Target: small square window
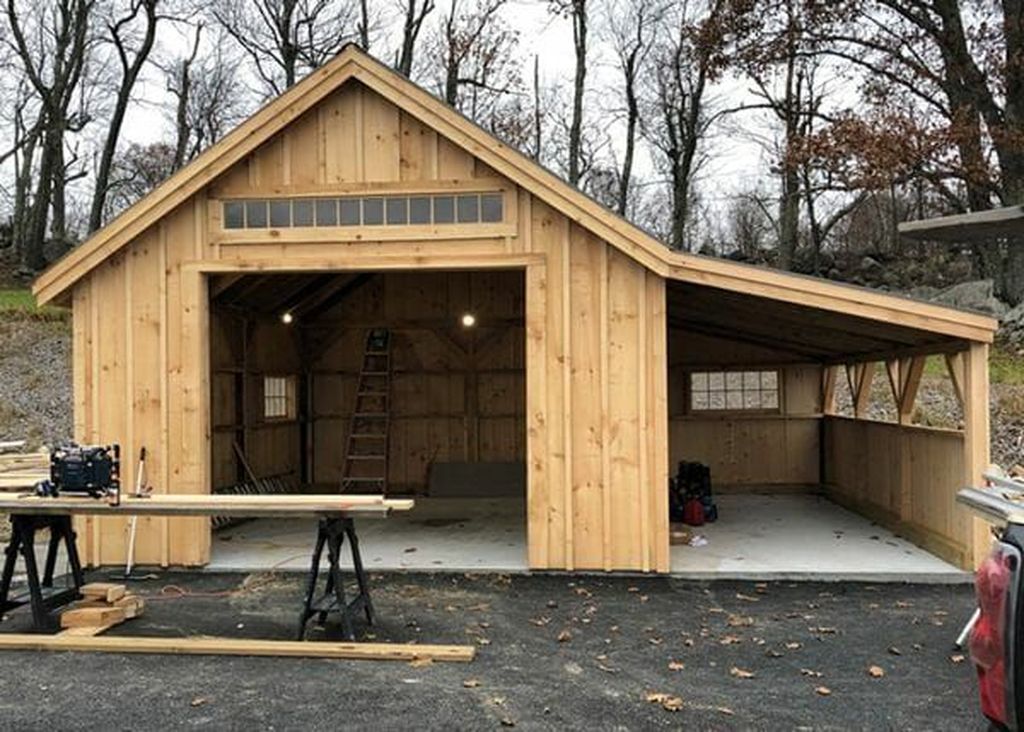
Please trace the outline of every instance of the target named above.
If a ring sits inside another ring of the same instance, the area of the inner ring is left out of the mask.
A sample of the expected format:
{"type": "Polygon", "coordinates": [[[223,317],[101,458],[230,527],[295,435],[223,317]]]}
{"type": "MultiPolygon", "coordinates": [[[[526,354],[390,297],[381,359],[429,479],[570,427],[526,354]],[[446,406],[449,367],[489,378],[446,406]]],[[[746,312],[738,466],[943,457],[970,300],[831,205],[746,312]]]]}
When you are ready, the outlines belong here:
{"type": "Polygon", "coordinates": [[[503,219],[503,198],[501,194],[486,194],[480,196],[480,218],[482,222],[490,223],[501,222],[503,219]]]}
{"type": "Polygon", "coordinates": [[[248,201],[245,203],[246,215],[246,228],[266,228],[268,224],[267,211],[267,200],[259,200],[257,201],[248,201]]]}
{"type": "Polygon", "coordinates": [[[306,199],[296,200],[292,202],[292,225],[298,227],[303,226],[312,226],[314,222],[314,212],[313,201],[306,199]]]}
{"type": "Polygon", "coordinates": [[[768,411],[777,412],[780,404],[779,395],[778,371],[719,371],[717,372],[693,372],[689,378],[689,398],[690,410],[694,412],[709,411],[768,411]]]}
{"type": "Polygon", "coordinates": [[[433,220],[435,224],[445,224],[454,223],[455,219],[454,210],[454,197],[450,196],[436,196],[433,200],[434,208],[433,215],[433,220]]]}
{"type": "Polygon", "coordinates": [[[340,224],[343,226],[356,226],[360,225],[360,199],[340,199],[339,203],[340,207],[340,224]]]}
{"type": "Polygon", "coordinates": [[[230,202],[225,202],[223,208],[223,214],[224,218],[223,223],[225,229],[239,229],[244,228],[244,205],[240,202],[232,201],[230,202]]]}
{"type": "Polygon", "coordinates": [[[288,200],[274,200],[270,202],[270,226],[278,228],[291,227],[291,202],[288,200]]]}
{"type": "Polygon", "coordinates": [[[264,417],[267,420],[285,420],[294,419],[296,414],[295,405],[295,398],[296,392],[294,376],[265,376],[263,383],[264,417]]]}
{"type": "Polygon", "coordinates": [[[479,220],[479,196],[475,195],[464,195],[458,197],[458,206],[457,210],[459,223],[477,223],[479,220]]]}
{"type": "Polygon", "coordinates": [[[404,225],[408,223],[408,199],[401,197],[395,197],[393,198],[388,198],[386,202],[386,221],[388,225],[404,225]]]}
{"type": "Polygon", "coordinates": [[[384,199],[379,198],[367,198],[363,199],[363,225],[381,225],[384,221],[384,199]]]}
{"type": "Polygon", "coordinates": [[[431,200],[427,197],[413,197],[409,199],[409,224],[431,224],[431,200]]]}
{"type": "Polygon", "coordinates": [[[336,199],[318,199],[316,202],[316,226],[337,226],[337,203],[336,199]]]}

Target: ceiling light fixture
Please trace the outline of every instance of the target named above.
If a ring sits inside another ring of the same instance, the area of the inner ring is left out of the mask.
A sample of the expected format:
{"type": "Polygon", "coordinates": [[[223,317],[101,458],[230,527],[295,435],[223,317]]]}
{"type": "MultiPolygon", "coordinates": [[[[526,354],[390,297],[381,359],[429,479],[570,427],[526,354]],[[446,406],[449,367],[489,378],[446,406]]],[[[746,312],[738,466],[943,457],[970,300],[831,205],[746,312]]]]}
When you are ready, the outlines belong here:
{"type": "Polygon", "coordinates": [[[461,323],[463,327],[468,328],[474,327],[476,323],[476,318],[474,314],[468,312],[461,315],[461,323]]]}
{"type": "Polygon", "coordinates": [[[284,312],[281,316],[281,322],[287,325],[292,323],[294,319],[292,313],[288,312],[284,312]]]}

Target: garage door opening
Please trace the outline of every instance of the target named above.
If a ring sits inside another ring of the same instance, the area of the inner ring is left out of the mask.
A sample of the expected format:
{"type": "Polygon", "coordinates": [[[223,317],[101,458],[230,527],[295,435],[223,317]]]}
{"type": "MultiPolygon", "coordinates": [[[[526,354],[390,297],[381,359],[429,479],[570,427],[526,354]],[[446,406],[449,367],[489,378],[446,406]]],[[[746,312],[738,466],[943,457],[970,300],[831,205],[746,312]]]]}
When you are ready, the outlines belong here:
{"type": "MultiPolygon", "coordinates": [[[[526,568],[524,282],[522,270],[459,272],[333,272],[255,275],[220,275],[210,279],[212,476],[214,492],[380,493],[417,499],[415,510],[383,520],[364,520],[359,527],[364,562],[369,569],[521,570],[526,568]]],[[[249,521],[214,528],[211,567],[222,570],[307,569],[311,521],[249,521]]]]}
{"type": "Polygon", "coordinates": [[[698,285],[670,282],[667,288],[670,475],[677,476],[680,461],[708,466],[718,519],[697,528],[674,523],[671,563],[673,573],[696,577],[807,578],[952,580],[965,577],[959,569],[970,546],[970,521],[953,502],[963,478],[964,435],[954,424],[941,428],[924,425],[912,402],[921,379],[961,357],[963,343],[909,328],[698,285]],[[897,404],[887,411],[867,409],[872,396],[897,404]],[[929,374],[924,374],[925,354],[946,354],[932,357],[929,374]]]}

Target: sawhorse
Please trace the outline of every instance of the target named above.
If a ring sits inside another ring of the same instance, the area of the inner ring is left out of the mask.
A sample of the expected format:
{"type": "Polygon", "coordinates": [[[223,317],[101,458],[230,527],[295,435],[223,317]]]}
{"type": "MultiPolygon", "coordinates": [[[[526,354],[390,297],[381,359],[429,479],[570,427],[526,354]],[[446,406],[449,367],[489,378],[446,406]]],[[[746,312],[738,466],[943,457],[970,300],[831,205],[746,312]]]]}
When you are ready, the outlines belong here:
{"type": "Polygon", "coordinates": [[[0,614],[27,604],[31,605],[34,627],[38,631],[46,630],[51,623],[49,612],[81,598],[80,589],[85,582],[77,550],[71,515],[43,515],[15,514],[10,517],[12,536],[5,551],[6,555],[0,585],[0,614]],[[58,551],[63,541],[70,569],[71,586],[54,591],[53,584],[58,551]],[[13,598],[8,597],[19,552],[23,557],[27,579],[28,592],[13,598]],[[43,576],[40,581],[35,552],[35,538],[38,531],[45,528],[49,529],[50,534],[43,576]]]}
{"type": "Polygon", "coordinates": [[[363,567],[353,520],[346,517],[327,517],[320,518],[315,548],[307,582],[307,588],[297,634],[298,640],[304,640],[308,621],[316,615],[318,623],[322,625],[330,613],[339,613],[343,633],[346,640],[355,640],[353,621],[360,608],[371,626],[374,622],[374,613],[369,593],[368,581],[363,567]],[[358,586],[358,595],[351,601],[345,600],[344,579],[340,566],[341,550],[347,537],[353,561],[353,567],[358,586]],[[317,597],[320,564],[325,545],[328,553],[328,565],[324,593],[317,597]]]}

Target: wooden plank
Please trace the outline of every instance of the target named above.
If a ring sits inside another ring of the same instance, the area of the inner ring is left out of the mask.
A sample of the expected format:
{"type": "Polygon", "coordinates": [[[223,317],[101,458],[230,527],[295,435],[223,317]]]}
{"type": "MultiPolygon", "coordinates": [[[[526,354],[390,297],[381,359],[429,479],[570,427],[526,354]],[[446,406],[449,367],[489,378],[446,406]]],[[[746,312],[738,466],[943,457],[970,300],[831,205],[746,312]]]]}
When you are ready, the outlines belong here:
{"type": "Polygon", "coordinates": [[[357,137],[357,119],[360,90],[353,87],[342,87],[321,104],[322,108],[320,122],[323,141],[321,146],[324,156],[324,182],[329,185],[344,182],[353,182],[361,179],[357,157],[359,151],[357,137]]]}
{"type": "Polygon", "coordinates": [[[80,637],[62,634],[50,635],[3,633],[0,637],[0,650],[42,651],[231,656],[248,656],[409,661],[427,659],[437,662],[469,662],[475,658],[474,646],[383,643],[328,642],[256,640],[199,637],[183,638],[160,638],[129,636],[112,636],[80,637]]]}
{"type": "Polygon", "coordinates": [[[389,101],[368,90],[364,90],[362,96],[363,123],[362,134],[363,160],[364,169],[363,178],[368,181],[397,181],[401,179],[400,166],[400,132],[399,109],[389,101]]]}
{"type": "Polygon", "coordinates": [[[84,584],[80,589],[80,593],[87,599],[101,600],[108,603],[112,603],[124,597],[127,591],[125,584],[98,582],[84,584]]]}
{"type": "Polygon", "coordinates": [[[103,500],[65,496],[55,498],[30,495],[0,496],[0,511],[21,514],[59,515],[138,516],[192,517],[197,516],[307,516],[349,514],[370,517],[384,516],[391,511],[407,511],[414,507],[414,499],[386,499],[381,496],[272,494],[264,495],[181,494],[173,493],[140,498],[129,495],[122,496],[121,503],[115,507],[103,500]]]}
{"type": "Polygon", "coordinates": [[[433,180],[438,177],[437,135],[435,131],[415,118],[403,112],[400,119],[400,162],[401,180],[406,181],[416,181],[433,180]]]}
{"type": "Polygon", "coordinates": [[[60,622],[62,628],[110,626],[122,622],[127,618],[124,609],[113,607],[81,607],[68,610],[61,613],[60,622]]]}
{"type": "Polygon", "coordinates": [[[527,464],[527,527],[528,565],[534,569],[550,568],[549,552],[551,527],[549,517],[552,500],[550,482],[553,478],[549,442],[550,419],[548,387],[548,356],[549,342],[546,327],[548,305],[547,268],[541,265],[534,265],[526,269],[526,362],[527,464]]]}
{"type": "Polygon", "coordinates": [[[944,358],[954,391],[958,401],[963,407],[964,399],[964,392],[963,388],[964,378],[964,356],[962,352],[956,353],[946,354],[944,358]]]}
{"type": "Polygon", "coordinates": [[[646,344],[648,376],[644,435],[643,439],[650,453],[647,464],[647,490],[651,517],[648,534],[650,545],[651,570],[665,573],[671,570],[668,503],[664,498],[670,470],[668,410],[669,397],[668,372],[666,283],[664,279],[649,271],[645,271],[641,274],[646,280],[646,309],[647,335],[646,344]]]}

